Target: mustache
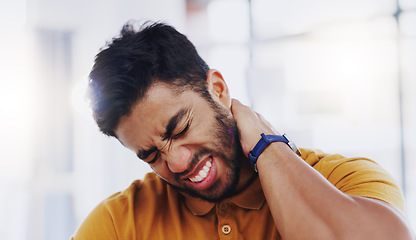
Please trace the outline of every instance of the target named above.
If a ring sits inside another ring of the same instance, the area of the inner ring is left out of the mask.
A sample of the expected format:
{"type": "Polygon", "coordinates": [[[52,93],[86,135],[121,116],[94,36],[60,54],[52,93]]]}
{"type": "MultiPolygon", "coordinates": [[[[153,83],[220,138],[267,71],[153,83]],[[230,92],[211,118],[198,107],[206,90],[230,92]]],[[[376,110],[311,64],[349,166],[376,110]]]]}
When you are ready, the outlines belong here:
{"type": "Polygon", "coordinates": [[[204,156],[205,155],[209,155],[214,153],[214,151],[210,149],[206,148],[202,148],[193,156],[189,166],[188,167],[184,172],[174,174],[175,179],[179,180],[180,179],[190,173],[200,161],[200,158],[204,156]]]}

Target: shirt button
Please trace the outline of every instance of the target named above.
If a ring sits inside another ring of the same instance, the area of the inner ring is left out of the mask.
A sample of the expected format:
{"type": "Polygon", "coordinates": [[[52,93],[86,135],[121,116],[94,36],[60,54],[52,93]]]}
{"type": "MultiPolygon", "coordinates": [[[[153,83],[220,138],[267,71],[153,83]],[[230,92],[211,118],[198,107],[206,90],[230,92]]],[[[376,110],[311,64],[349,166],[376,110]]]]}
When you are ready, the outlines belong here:
{"type": "Polygon", "coordinates": [[[222,210],[226,210],[228,206],[228,203],[221,203],[220,206],[221,211],[222,210]]]}
{"type": "Polygon", "coordinates": [[[228,234],[231,232],[231,227],[228,225],[224,225],[222,228],[222,232],[227,235],[228,234]]]}

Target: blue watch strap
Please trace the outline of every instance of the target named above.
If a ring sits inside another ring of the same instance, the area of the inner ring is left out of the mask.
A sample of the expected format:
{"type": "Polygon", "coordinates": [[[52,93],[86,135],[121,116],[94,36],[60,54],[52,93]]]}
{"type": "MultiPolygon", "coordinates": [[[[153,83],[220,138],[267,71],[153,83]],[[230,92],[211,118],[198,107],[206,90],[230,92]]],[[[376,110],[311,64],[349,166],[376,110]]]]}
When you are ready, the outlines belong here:
{"type": "MultiPolygon", "coordinates": [[[[256,167],[257,160],[260,155],[269,144],[273,142],[283,142],[287,144],[293,151],[293,147],[289,144],[289,139],[284,135],[286,134],[280,135],[266,135],[262,132],[261,137],[261,138],[257,143],[253,149],[249,152],[248,156],[249,162],[253,168],[257,173],[257,165],[256,167]]],[[[297,149],[295,145],[292,143],[293,146],[297,149]]],[[[297,152],[299,156],[299,154],[297,151],[296,154],[297,152]]]]}

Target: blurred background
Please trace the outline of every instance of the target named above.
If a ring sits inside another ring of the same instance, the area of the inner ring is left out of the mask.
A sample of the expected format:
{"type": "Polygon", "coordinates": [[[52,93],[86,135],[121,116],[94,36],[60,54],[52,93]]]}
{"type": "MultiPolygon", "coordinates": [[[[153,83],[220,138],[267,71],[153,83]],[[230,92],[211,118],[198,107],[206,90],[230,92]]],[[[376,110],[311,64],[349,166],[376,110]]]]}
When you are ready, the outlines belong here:
{"type": "Polygon", "coordinates": [[[231,90],[231,94],[264,115],[279,131],[288,133],[300,147],[321,149],[330,153],[339,153],[349,156],[365,156],[377,161],[392,174],[404,191],[407,201],[407,218],[416,230],[416,162],[413,158],[416,151],[416,0],[250,0],[0,0],[0,239],[13,240],[67,239],[86,216],[101,200],[113,193],[127,188],[134,179],[142,178],[150,169],[116,141],[101,134],[92,119],[84,97],[85,85],[96,54],[103,45],[118,33],[124,23],[129,20],[159,20],[169,23],[188,36],[211,67],[221,71],[231,90]]]}

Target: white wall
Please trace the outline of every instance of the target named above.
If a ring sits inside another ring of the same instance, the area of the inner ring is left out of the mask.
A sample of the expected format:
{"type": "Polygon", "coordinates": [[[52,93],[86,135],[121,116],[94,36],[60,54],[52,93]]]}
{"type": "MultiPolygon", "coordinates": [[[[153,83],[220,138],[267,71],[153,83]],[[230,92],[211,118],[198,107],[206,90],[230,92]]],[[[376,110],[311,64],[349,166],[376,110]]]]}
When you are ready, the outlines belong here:
{"type": "Polygon", "coordinates": [[[398,181],[402,181],[398,106],[399,102],[397,78],[401,72],[403,81],[404,137],[407,179],[408,217],[416,228],[416,179],[413,175],[416,165],[412,158],[415,154],[415,101],[416,84],[415,0],[400,0],[405,11],[401,16],[401,45],[397,45],[397,29],[392,15],[395,10],[395,0],[337,1],[320,0],[312,2],[303,0],[291,1],[253,0],[253,23],[256,40],[249,42],[248,0],[195,0],[192,8],[186,9],[186,0],[72,0],[16,0],[0,2],[0,73],[0,122],[0,239],[66,239],[94,206],[109,195],[126,188],[135,179],[143,177],[150,169],[116,141],[100,134],[82,98],[82,90],[99,48],[118,33],[124,23],[129,19],[166,21],[188,35],[210,66],[220,70],[228,82],[233,96],[254,107],[280,130],[288,132],[300,146],[318,148],[331,152],[371,157],[389,170],[398,181]]]}

